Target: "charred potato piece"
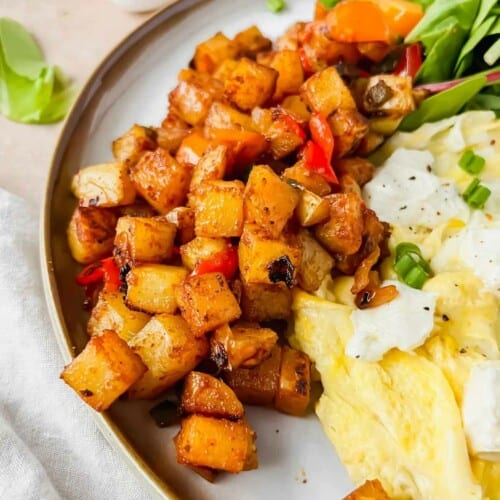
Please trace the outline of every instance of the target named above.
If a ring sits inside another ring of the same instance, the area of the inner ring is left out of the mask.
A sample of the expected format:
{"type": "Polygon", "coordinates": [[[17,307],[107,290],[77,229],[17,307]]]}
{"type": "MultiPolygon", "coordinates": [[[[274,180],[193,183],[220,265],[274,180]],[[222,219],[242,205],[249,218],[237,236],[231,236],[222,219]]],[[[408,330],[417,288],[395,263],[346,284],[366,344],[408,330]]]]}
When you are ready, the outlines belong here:
{"type": "Polygon", "coordinates": [[[258,365],[257,367],[248,369],[242,368],[226,372],[224,376],[227,383],[235,392],[239,400],[245,404],[256,405],[272,405],[278,389],[282,351],[281,347],[276,345],[271,352],[271,356],[258,365]]]}
{"type": "Polygon", "coordinates": [[[339,159],[335,164],[335,169],[339,176],[350,175],[357,183],[361,187],[372,179],[375,171],[375,166],[368,159],[357,157],[351,158],[339,159]]]}
{"type": "Polygon", "coordinates": [[[272,349],[278,340],[277,334],[269,328],[234,326],[230,328],[228,324],[216,330],[213,335],[210,342],[211,350],[211,356],[218,366],[230,370],[240,368],[251,368],[256,366],[269,357],[272,349]]]}
{"type": "Polygon", "coordinates": [[[221,273],[209,273],[200,275],[189,276],[184,283],[176,288],[175,297],[183,316],[196,336],[200,336],[225,324],[238,319],[241,315],[241,310],[224,277],[221,273]]]}
{"type": "Polygon", "coordinates": [[[63,370],[61,377],[84,401],[97,411],[104,411],[133,384],[143,376],[147,369],[143,362],[113,330],[105,330],[102,334],[94,336],[90,339],[83,351],[68,365],[63,370]]]}
{"type": "Polygon", "coordinates": [[[241,299],[242,317],[249,321],[267,321],[275,319],[285,319],[289,317],[291,313],[292,297],[292,292],[284,283],[274,284],[246,283],[242,282],[242,295],[241,299]]]}
{"type": "Polygon", "coordinates": [[[206,150],[210,145],[210,141],[204,137],[204,136],[199,130],[194,130],[187,135],[182,141],[176,153],[176,160],[183,166],[188,167],[192,167],[197,164],[206,150]]]}
{"type": "Polygon", "coordinates": [[[119,218],[116,226],[115,249],[115,256],[122,266],[126,263],[133,265],[137,262],[160,262],[171,257],[173,253],[176,230],[175,226],[163,218],[157,217],[152,218],[123,216],[119,218]]]}
{"type": "Polygon", "coordinates": [[[151,316],[142,312],[130,310],[125,304],[122,292],[106,292],[102,291],[99,295],[98,302],[92,310],[87,326],[87,333],[91,336],[100,335],[106,330],[113,330],[123,340],[128,341],[138,332],[144,327],[149,320],[151,316]]]}
{"type": "Polygon", "coordinates": [[[233,473],[237,473],[244,470],[248,455],[253,453],[253,442],[256,436],[245,420],[233,421],[226,419],[220,419],[199,415],[191,415],[181,421],[181,428],[174,440],[176,448],[178,463],[191,466],[206,467],[211,469],[222,470],[233,473]]]}
{"type": "Polygon", "coordinates": [[[382,113],[393,116],[403,116],[409,113],[415,109],[415,104],[412,93],[412,79],[408,76],[386,75],[376,75],[369,78],[363,97],[363,110],[368,113],[382,113]]]}
{"type": "Polygon", "coordinates": [[[208,342],[205,337],[196,338],[185,321],[181,317],[168,314],[158,314],[152,318],[140,332],[133,337],[129,344],[132,350],[141,358],[148,369],[144,376],[131,387],[128,393],[129,399],[153,399],[180,380],[196,366],[208,354],[208,342]]]}
{"type": "Polygon", "coordinates": [[[355,109],[340,108],[327,120],[333,133],[335,143],[334,156],[340,158],[345,156],[356,148],[360,143],[362,139],[368,132],[368,121],[355,109]]]}
{"type": "Polygon", "coordinates": [[[185,244],[180,247],[180,252],[183,265],[190,271],[193,271],[199,262],[209,259],[218,253],[222,252],[228,248],[228,240],[221,238],[215,238],[195,237],[194,239],[185,244]]]}
{"type": "Polygon", "coordinates": [[[196,70],[208,73],[213,73],[222,62],[227,59],[235,59],[238,53],[238,46],[236,42],[230,40],[223,34],[219,32],[212,37],[197,46],[194,54],[193,63],[196,70]]]}
{"type": "Polygon", "coordinates": [[[273,96],[278,75],[277,71],[273,69],[259,64],[246,58],[240,60],[228,79],[224,83],[224,95],[229,101],[243,111],[248,111],[257,106],[261,106],[269,100],[273,96]]]}
{"type": "Polygon", "coordinates": [[[127,273],[126,280],[127,289],[125,297],[126,304],[131,308],[152,314],[167,313],[174,314],[177,309],[177,304],[175,300],[174,293],[175,287],[182,283],[187,276],[188,271],[182,267],[156,264],[149,264],[136,267],[131,270],[127,273]]]}
{"type": "Polygon", "coordinates": [[[208,131],[212,129],[223,129],[221,130],[230,129],[240,130],[242,129],[252,131],[253,127],[252,120],[250,116],[237,110],[226,104],[218,102],[214,102],[211,107],[205,122],[205,130],[208,131]]]}
{"type": "Polygon", "coordinates": [[[135,165],[145,151],[150,151],[156,149],[157,145],[156,141],[157,137],[156,131],[152,128],[142,126],[135,124],[124,135],[113,141],[112,146],[113,155],[118,162],[122,162],[128,166],[135,165]]]}
{"type": "Polygon", "coordinates": [[[177,228],[177,239],[182,245],[190,241],[195,237],[194,228],[194,209],[187,207],[177,207],[165,215],[165,219],[177,228]]]}
{"type": "Polygon", "coordinates": [[[340,193],[327,196],[330,206],[330,219],[327,221],[315,227],[314,233],[316,237],[330,252],[346,255],[350,255],[356,253],[359,249],[362,242],[363,226],[363,202],[357,195],[350,193],[340,193]]]}
{"type": "Polygon", "coordinates": [[[193,191],[204,182],[215,180],[222,180],[231,167],[234,159],[229,149],[226,145],[221,144],[209,146],[203,154],[199,161],[194,167],[190,187],[190,191],[193,191]]]}
{"type": "Polygon", "coordinates": [[[302,189],[300,192],[300,199],[296,211],[296,215],[299,222],[303,227],[307,227],[315,225],[322,222],[329,217],[329,201],[306,189],[302,189]]]}
{"type": "Polygon", "coordinates": [[[310,379],[311,363],[309,357],[303,352],[284,346],[282,350],[280,370],[278,387],[274,403],[276,409],[284,413],[299,416],[304,414],[309,403],[310,397],[310,379]]]}
{"type": "Polygon", "coordinates": [[[113,247],[117,217],[112,211],[100,208],[91,208],[77,207],[72,216],[67,232],[68,242],[72,256],[76,261],[82,264],[88,264],[111,254],[113,247]]]}
{"type": "Polygon", "coordinates": [[[346,496],[344,500],[390,500],[390,498],[385,491],[381,483],[377,478],[373,480],[368,480],[347,496],[346,496]]]}
{"type": "Polygon", "coordinates": [[[239,180],[229,181],[218,180],[203,182],[190,197],[190,204],[194,207],[195,213],[195,236],[210,237],[240,237],[243,226],[243,194],[245,187],[243,183],[239,180]]]}
{"type": "Polygon", "coordinates": [[[236,420],[243,418],[244,414],[244,410],[243,406],[236,396],[233,390],[222,381],[208,374],[200,372],[192,371],[185,377],[183,389],[180,399],[180,409],[185,414],[199,414],[212,417],[236,420]]]}
{"type": "Polygon", "coordinates": [[[129,177],[126,164],[119,162],[113,162],[86,167],[82,169],[74,176],[72,184],[72,190],[74,194],[79,200],[80,206],[87,207],[112,207],[134,203],[136,191],[129,177]]]}
{"type": "Polygon", "coordinates": [[[323,176],[318,173],[309,170],[305,167],[303,162],[297,162],[295,165],[284,170],[282,175],[284,179],[294,181],[305,188],[319,196],[324,196],[331,193],[331,188],[328,182],[324,178],[323,176]]]}
{"type": "Polygon", "coordinates": [[[238,46],[240,56],[242,56],[254,59],[258,53],[265,51],[270,50],[272,46],[272,41],[265,37],[263,35],[257,26],[252,26],[238,33],[234,38],[234,40],[238,46]]]}
{"type": "Polygon", "coordinates": [[[288,184],[282,181],[271,168],[265,165],[259,165],[252,168],[245,188],[244,197],[244,207],[245,223],[255,223],[272,238],[278,238],[282,232],[287,222],[291,218],[300,198],[300,193],[288,184]]]}
{"type": "Polygon", "coordinates": [[[137,190],[145,200],[149,203],[159,212],[163,214],[167,213],[174,208],[183,204],[185,200],[189,187],[191,173],[190,169],[180,165],[169,153],[159,147],[153,152],[149,152],[145,153],[137,164],[131,168],[131,178],[137,190]]]}

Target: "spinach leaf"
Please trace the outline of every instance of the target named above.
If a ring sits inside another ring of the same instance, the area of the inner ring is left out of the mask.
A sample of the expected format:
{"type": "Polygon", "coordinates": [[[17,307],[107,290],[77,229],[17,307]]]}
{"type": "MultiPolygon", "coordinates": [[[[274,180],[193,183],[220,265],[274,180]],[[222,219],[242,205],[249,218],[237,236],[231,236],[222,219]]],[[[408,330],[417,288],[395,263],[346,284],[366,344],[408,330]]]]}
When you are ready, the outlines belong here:
{"type": "Polygon", "coordinates": [[[500,95],[496,94],[486,93],[479,93],[476,97],[471,100],[466,109],[475,110],[489,110],[494,111],[497,117],[500,117],[500,95]]]}

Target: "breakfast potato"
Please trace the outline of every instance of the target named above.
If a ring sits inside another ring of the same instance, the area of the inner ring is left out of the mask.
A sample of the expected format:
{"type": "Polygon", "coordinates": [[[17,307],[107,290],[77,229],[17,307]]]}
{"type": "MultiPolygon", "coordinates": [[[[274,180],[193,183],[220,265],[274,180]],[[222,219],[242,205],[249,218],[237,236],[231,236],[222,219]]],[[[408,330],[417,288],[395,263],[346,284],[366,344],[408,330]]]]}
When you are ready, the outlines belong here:
{"type": "Polygon", "coordinates": [[[140,357],[133,352],[126,343],[113,330],[105,330],[99,335],[93,336],[89,341],[84,349],[70,364],[66,366],[61,374],[61,378],[88,404],[97,411],[105,411],[121,395],[143,376],[147,369],[140,357]]]}
{"type": "Polygon", "coordinates": [[[258,283],[267,284],[283,282],[290,288],[295,283],[297,271],[300,265],[301,257],[301,249],[297,243],[285,235],[281,235],[279,239],[271,239],[267,233],[255,224],[245,224],[238,249],[239,265],[241,276],[246,283],[258,283]]]}
{"type": "Polygon", "coordinates": [[[135,267],[128,272],[126,278],[126,290],[125,301],[128,306],[133,309],[143,311],[151,314],[168,313],[174,314],[178,307],[174,295],[174,291],[175,287],[182,283],[189,273],[185,268],[177,266],[171,266],[156,264],[149,264],[135,267]]]}
{"type": "Polygon", "coordinates": [[[359,249],[362,242],[363,228],[363,202],[359,197],[352,193],[340,193],[327,196],[330,206],[330,219],[314,228],[314,233],[316,237],[330,252],[348,255],[356,253],[359,249]]]}
{"type": "Polygon", "coordinates": [[[237,180],[231,181],[216,180],[203,182],[189,198],[190,205],[195,209],[195,232],[196,236],[207,237],[240,237],[243,227],[243,194],[245,187],[241,181],[237,180]]]}
{"type": "Polygon", "coordinates": [[[301,288],[309,292],[314,292],[319,288],[324,279],[331,271],[334,266],[334,260],[324,248],[318,243],[316,239],[311,236],[309,232],[304,230],[299,233],[299,240],[302,247],[303,256],[301,262],[298,275],[298,283],[301,288]]]}
{"type": "Polygon", "coordinates": [[[226,145],[221,144],[209,146],[203,154],[199,161],[194,167],[190,185],[190,191],[193,191],[204,182],[215,180],[222,180],[227,172],[228,173],[232,166],[234,159],[230,150],[226,145]]]}
{"type": "Polygon", "coordinates": [[[343,157],[357,148],[361,141],[368,131],[368,121],[355,109],[340,108],[329,117],[328,122],[333,133],[335,146],[334,149],[334,157],[339,158],[343,157]]]}
{"type": "Polygon", "coordinates": [[[74,176],[72,184],[72,190],[74,194],[79,200],[80,206],[87,207],[112,207],[130,204],[134,202],[136,194],[136,190],[129,177],[126,164],[121,162],[114,162],[90,166],[82,169],[74,176]]]}
{"type": "Polygon", "coordinates": [[[134,124],[124,135],[113,141],[112,146],[113,155],[117,161],[123,163],[128,166],[135,165],[145,151],[151,151],[156,149],[157,145],[157,134],[155,129],[134,124]]]}
{"type": "Polygon", "coordinates": [[[287,29],[284,34],[277,39],[276,44],[278,50],[299,50],[299,36],[303,31],[307,24],[306,22],[296,22],[287,29]]]}
{"type": "Polygon", "coordinates": [[[175,154],[183,140],[190,132],[189,126],[182,120],[174,116],[170,115],[162,121],[161,126],[154,129],[156,134],[156,141],[158,146],[173,155],[175,154]]]}
{"type": "Polygon", "coordinates": [[[142,312],[129,309],[125,303],[121,291],[109,292],[101,291],[98,300],[91,313],[87,326],[87,333],[91,336],[100,335],[107,330],[112,330],[121,338],[127,342],[148,323],[150,316],[142,312]]]}
{"type": "Polygon", "coordinates": [[[131,387],[128,393],[129,399],[153,399],[182,379],[188,373],[195,368],[197,364],[207,356],[209,347],[205,337],[196,338],[185,321],[179,316],[168,314],[158,314],[151,319],[140,332],[135,335],[129,342],[130,347],[142,360],[149,370],[131,387]]]}
{"type": "Polygon", "coordinates": [[[187,207],[176,207],[165,215],[165,220],[174,225],[177,231],[176,236],[176,240],[182,245],[192,240],[195,236],[194,227],[195,218],[194,209],[187,207]]]}
{"type": "Polygon", "coordinates": [[[254,129],[251,118],[250,116],[235,109],[227,104],[219,102],[214,102],[210,108],[208,115],[205,121],[205,129],[207,136],[211,135],[208,133],[213,129],[219,130],[217,129],[225,130],[229,129],[242,130],[240,129],[251,131],[254,129]]]}
{"type": "Polygon", "coordinates": [[[131,178],[137,190],[145,200],[149,203],[159,212],[163,214],[167,213],[174,208],[183,204],[185,200],[189,187],[191,174],[191,170],[185,166],[181,166],[169,153],[159,148],[152,152],[146,152],[135,166],[131,167],[131,178]]]}
{"type": "Polygon", "coordinates": [[[128,264],[133,265],[137,262],[160,262],[171,257],[173,252],[176,227],[165,219],[160,217],[138,217],[124,216],[119,218],[116,226],[115,249],[114,254],[121,265],[128,264]]]}
{"type": "Polygon", "coordinates": [[[309,403],[310,397],[310,391],[311,363],[307,354],[284,345],[282,349],[280,370],[278,387],[274,401],[274,406],[279,411],[293,415],[299,416],[304,414],[309,403]]]}
{"type": "Polygon", "coordinates": [[[117,217],[111,210],[101,208],[85,207],[77,207],[73,213],[67,232],[68,242],[72,257],[78,262],[82,264],[88,264],[111,254],[114,242],[117,217]]]}
{"type": "Polygon", "coordinates": [[[385,140],[384,135],[375,132],[370,129],[366,134],[361,140],[355,152],[356,156],[368,156],[380,146],[385,140]]]}
{"type": "Polygon", "coordinates": [[[270,50],[272,46],[272,41],[265,37],[263,35],[257,26],[254,25],[238,33],[234,38],[234,40],[238,46],[240,56],[254,59],[260,52],[270,50]]]}
{"type": "Polygon", "coordinates": [[[180,252],[183,265],[185,267],[190,271],[193,271],[199,262],[212,258],[215,255],[226,250],[229,244],[227,240],[222,238],[215,238],[195,237],[194,239],[185,244],[180,247],[180,252]]]}
{"type": "Polygon", "coordinates": [[[347,496],[346,496],[344,500],[390,500],[390,498],[385,491],[381,483],[377,478],[373,480],[368,480],[347,496]]]}
{"type": "Polygon", "coordinates": [[[282,351],[282,347],[275,345],[272,350],[270,357],[265,360],[257,366],[253,368],[240,368],[230,371],[224,372],[224,377],[227,383],[235,392],[239,400],[245,404],[258,405],[272,405],[278,389],[282,351]]]}
{"type": "Polygon", "coordinates": [[[185,81],[180,81],[176,87],[170,92],[168,97],[170,106],[170,112],[178,116],[187,123],[193,126],[199,125],[203,122],[207,115],[214,98],[211,92],[207,91],[204,87],[185,81]]]}
{"type": "Polygon", "coordinates": [[[261,106],[269,100],[274,94],[278,72],[271,68],[259,64],[247,58],[242,58],[227,80],[224,83],[224,95],[230,102],[243,111],[248,111],[257,106],[261,106]]]}
{"type": "Polygon", "coordinates": [[[133,204],[119,207],[117,211],[116,209],[114,213],[120,216],[143,217],[153,217],[157,215],[157,212],[148,204],[144,201],[139,199],[133,204]]]}
{"type": "Polygon", "coordinates": [[[363,95],[362,106],[364,112],[369,113],[385,114],[392,116],[403,116],[409,113],[415,109],[415,104],[412,93],[412,80],[410,76],[387,75],[376,75],[369,78],[363,95]]]}
{"type": "Polygon", "coordinates": [[[213,74],[213,77],[223,83],[227,78],[229,78],[235,68],[238,64],[238,60],[229,59],[225,59],[227,60],[223,61],[213,74]]]}
{"type": "Polygon", "coordinates": [[[341,190],[341,192],[346,193],[352,193],[356,195],[361,198],[362,194],[361,188],[352,176],[348,174],[344,174],[339,177],[339,183],[341,190]]]}
{"type": "Polygon", "coordinates": [[[310,105],[313,110],[322,114],[327,117],[339,108],[356,109],[356,105],[349,89],[343,81],[335,67],[331,66],[323,70],[312,75],[302,86],[302,95],[305,101],[310,105]]]}
{"type": "Polygon", "coordinates": [[[203,134],[201,131],[195,129],[185,136],[180,145],[176,153],[176,159],[182,166],[189,167],[194,167],[199,161],[204,153],[211,143],[203,134]]]}
{"type": "Polygon", "coordinates": [[[257,323],[257,326],[233,326],[225,325],[217,329],[212,336],[210,342],[211,357],[219,367],[231,370],[239,368],[251,368],[259,364],[270,355],[272,349],[278,340],[277,334],[272,330],[268,328],[260,328],[257,323]]]}
{"type": "Polygon", "coordinates": [[[285,319],[289,317],[291,313],[292,299],[292,291],[283,283],[272,284],[252,283],[248,283],[242,282],[242,291],[241,300],[242,318],[249,321],[267,321],[275,319],[285,319]]]}
{"type": "Polygon", "coordinates": [[[222,381],[208,374],[200,372],[192,371],[185,378],[182,392],[180,398],[180,410],[185,414],[199,414],[212,417],[221,418],[226,418],[230,420],[237,420],[243,418],[244,414],[244,410],[243,406],[236,396],[233,390],[222,381]]]}
{"type": "Polygon", "coordinates": [[[239,50],[238,44],[236,42],[229,39],[223,34],[219,32],[212,37],[197,46],[195,52],[193,60],[193,64],[196,70],[208,73],[213,73],[222,62],[227,59],[235,59],[239,50]]]}
{"type": "Polygon", "coordinates": [[[372,179],[375,171],[375,166],[366,158],[355,157],[351,158],[343,158],[336,161],[335,166],[336,171],[339,176],[346,175],[351,175],[357,183],[361,187],[372,179]]]}
{"type": "Polygon", "coordinates": [[[329,205],[328,200],[304,188],[300,190],[300,198],[296,210],[297,219],[301,226],[306,227],[312,226],[322,222],[329,217],[329,205]]]}
{"type": "Polygon", "coordinates": [[[237,473],[244,470],[248,455],[253,453],[253,442],[255,438],[255,434],[244,419],[234,421],[199,415],[191,415],[181,421],[181,428],[174,440],[176,448],[178,463],[186,465],[206,467],[211,469],[222,470],[233,473],[237,473]]]}
{"type": "Polygon", "coordinates": [[[293,94],[284,98],[280,105],[282,108],[305,123],[308,122],[311,116],[311,112],[309,108],[301,95],[297,95],[293,94]]]}
{"type": "Polygon", "coordinates": [[[224,324],[232,322],[241,316],[241,310],[224,277],[221,273],[209,273],[200,275],[189,276],[181,285],[176,288],[175,297],[183,316],[196,336],[200,336],[224,324]]]}
{"type": "Polygon", "coordinates": [[[291,50],[283,50],[266,54],[267,62],[262,62],[258,57],[257,60],[259,63],[267,65],[278,72],[275,91],[272,99],[276,102],[281,101],[285,96],[293,94],[298,94],[304,81],[304,73],[299,53],[291,50]]]}
{"type": "Polygon", "coordinates": [[[244,211],[245,223],[255,223],[272,238],[278,238],[282,232],[287,222],[291,218],[300,198],[300,193],[295,189],[285,182],[284,183],[271,168],[265,165],[259,165],[253,167],[248,178],[244,193],[244,211]]]}
{"type": "Polygon", "coordinates": [[[303,161],[299,161],[295,165],[284,170],[282,176],[285,181],[296,181],[291,185],[297,183],[313,193],[321,197],[331,193],[331,188],[329,184],[323,176],[306,168],[303,161]]]}

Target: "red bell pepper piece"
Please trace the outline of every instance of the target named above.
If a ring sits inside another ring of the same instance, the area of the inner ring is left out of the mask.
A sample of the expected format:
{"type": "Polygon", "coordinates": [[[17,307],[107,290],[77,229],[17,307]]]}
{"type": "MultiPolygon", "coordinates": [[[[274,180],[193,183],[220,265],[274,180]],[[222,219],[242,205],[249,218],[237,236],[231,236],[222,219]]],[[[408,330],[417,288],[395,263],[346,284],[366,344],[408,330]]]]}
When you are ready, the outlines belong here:
{"type": "Polygon", "coordinates": [[[78,285],[87,287],[98,284],[104,280],[104,290],[108,292],[117,291],[123,283],[120,278],[120,270],[114,261],[113,257],[110,257],[91,264],[86,267],[77,275],[76,280],[78,285]]]}
{"type": "Polygon", "coordinates": [[[325,117],[320,113],[315,112],[312,115],[309,122],[309,126],[312,139],[323,151],[329,164],[332,158],[334,147],[334,139],[332,131],[325,117]]]}
{"type": "Polygon", "coordinates": [[[308,141],[305,146],[303,152],[303,156],[306,168],[313,172],[319,173],[321,175],[329,182],[334,184],[338,184],[338,179],[329,161],[328,161],[322,148],[312,141],[308,141]]]}
{"type": "Polygon", "coordinates": [[[306,135],[303,129],[297,121],[289,114],[285,111],[283,109],[279,116],[279,118],[284,124],[287,129],[291,132],[299,137],[303,141],[305,141],[306,135]]]}
{"type": "Polygon", "coordinates": [[[78,285],[83,286],[88,286],[99,282],[104,279],[104,270],[101,261],[99,261],[86,266],[76,277],[76,281],[78,285]]]}
{"type": "Polygon", "coordinates": [[[232,246],[228,246],[228,248],[222,251],[217,253],[210,258],[199,262],[196,266],[192,274],[197,275],[216,272],[220,272],[228,279],[232,279],[236,274],[238,267],[238,256],[237,249],[232,246]]]}
{"type": "Polygon", "coordinates": [[[314,73],[314,70],[312,66],[308,56],[304,48],[300,48],[298,52],[299,53],[299,57],[302,65],[303,70],[306,75],[310,75],[314,73]]]}
{"type": "Polygon", "coordinates": [[[393,73],[400,76],[409,76],[414,79],[419,70],[422,65],[422,49],[420,43],[416,43],[405,47],[403,54],[400,60],[393,73]]]}

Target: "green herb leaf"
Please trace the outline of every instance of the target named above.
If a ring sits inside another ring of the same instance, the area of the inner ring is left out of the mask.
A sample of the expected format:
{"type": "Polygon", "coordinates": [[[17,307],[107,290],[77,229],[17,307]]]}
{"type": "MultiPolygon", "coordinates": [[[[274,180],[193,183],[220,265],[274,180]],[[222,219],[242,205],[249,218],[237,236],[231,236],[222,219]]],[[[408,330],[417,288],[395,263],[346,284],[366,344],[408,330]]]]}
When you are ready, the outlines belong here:
{"type": "Polygon", "coordinates": [[[286,4],[284,0],[266,0],[266,5],[269,10],[274,13],[278,13],[282,11],[285,8],[286,4]]]}
{"type": "Polygon", "coordinates": [[[462,196],[464,200],[471,208],[476,209],[482,209],[491,194],[491,190],[485,186],[481,184],[478,178],[475,178],[469,185],[464,192],[462,196]]]}
{"type": "Polygon", "coordinates": [[[321,3],[325,8],[330,9],[334,7],[340,0],[320,0],[321,3]]]}

